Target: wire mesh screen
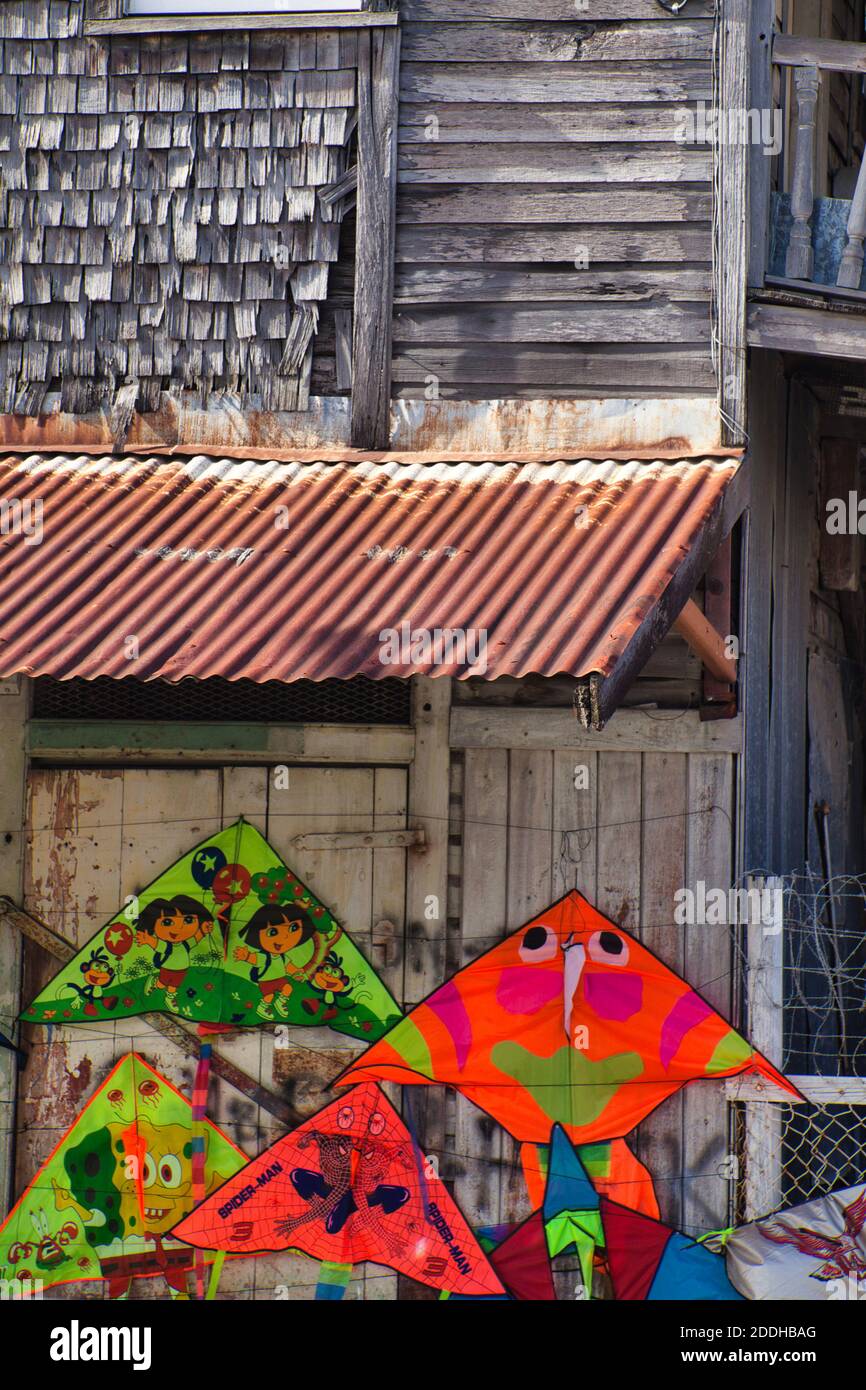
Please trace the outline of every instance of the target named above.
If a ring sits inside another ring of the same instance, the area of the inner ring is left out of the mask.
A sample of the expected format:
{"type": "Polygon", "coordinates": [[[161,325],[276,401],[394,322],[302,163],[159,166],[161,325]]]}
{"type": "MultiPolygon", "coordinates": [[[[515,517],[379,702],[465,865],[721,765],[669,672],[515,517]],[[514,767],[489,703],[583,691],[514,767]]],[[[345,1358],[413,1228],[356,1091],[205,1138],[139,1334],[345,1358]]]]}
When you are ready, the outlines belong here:
{"type": "MultiPolygon", "coordinates": [[[[782,1057],[771,1057],[807,1091],[806,1078],[838,1078],[831,1101],[791,1104],[778,1094],[752,1104],[772,1106],[777,1113],[778,1150],[766,1156],[775,1171],[772,1185],[780,1208],[792,1206],[864,1180],[866,1162],[866,1020],[866,876],[841,875],[822,880],[807,867],[805,873],[772,880],[748,874],[742,884],[773,885],[763,900],[750,902],[748,915],[739,917],[737,931],[744,996],[748,999],[749,1026],[753,1030],[781,1015],[782,1057]],[[765,932],[770,932],[776,947],[761,961],[761,970],[770,970],[771,978],[757,970],[752,954],[765,932]]],[[[737,1151],[746,1153],[746,1107],[735,1105],[737,1151]]],[[[745,1220],[748,1163],[736,1194],[736,1220],[745,1220]]]]}
{"type": "Polygon", "coordinates": [[[866,1076],[866,877],[839,876],[823,881],[807,873],[785,880],[783,993],[784,1011],[785,1070],[802,1075],[866,1076]]]}
{"type": "Polygon", "coordinates": [[[741,990],[744,1000],[751,993],[749,1027],[757,1028],[757,1010],[782,1011],[783,1056],[771,1058],[787,1072],[800,1075],[866,1077],[866,876],[840,875],[824,881],[808,871],[779,878],[751,873],[744,876],[729,893],[735,909],[727,916],[738,953],[741,990]],[[781,943],[774,959],[779,961],[780,980],[755,975],[755,925],[759,942],[765,932],[781,943]]]}
{"type": "Polygon", "coordinates": [[[862,1182],[866,1171],[866,1105],[786,1105],[782,1106],[782,1151],[783,1205],[791,1205],[810,1200],[826,1193],[862,1182]]]}
{"type": "Polygon", "coordinates": [[[132,720],[216,722],[407,724],[411,722],[410,681],[393,678],[374,680],[363,677],[341,680],[278,682],[230,681],[219,678],[201,680],[185,679],[175,683],[108,678],[59,680],[43,676],[34,681],[34,718],[56,720],[132,720]]]}
{"type": "MultiPolygon", "coordinates": [[[[769,1203],[759,1201],[759,1215],[769,1214],[769,1207],[784,1209],[862,1182],[866,1173],[866,1104],[793,1104],[766,1100],[759,1104],[773,1106],[779,1113],[780,1142],[776,1199],[769,1203]]],[[[738,1102],[733,1106],[735,1151],[740,1157],[733,1194],[732,1224],[741,1224],[751,1219],[755,1213],[749,1210],[747,1187],[750,1177],[746,1154],[747,1106],[738,1102]]]]}

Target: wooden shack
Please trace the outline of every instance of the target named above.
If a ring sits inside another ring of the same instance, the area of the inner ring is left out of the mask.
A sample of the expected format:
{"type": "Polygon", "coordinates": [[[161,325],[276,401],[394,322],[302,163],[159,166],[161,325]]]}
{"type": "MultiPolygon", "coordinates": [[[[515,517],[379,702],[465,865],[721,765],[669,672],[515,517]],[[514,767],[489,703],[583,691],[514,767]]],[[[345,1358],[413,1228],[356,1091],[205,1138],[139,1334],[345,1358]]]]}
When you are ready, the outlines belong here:
{"type": "MultiPolygon", "coordinates": [[[[741,0],[692,0],[682,12],[640,0],[408,0],[321,12],[294,0],[190,14],[175,0],[11,0],[0,8],[0,491],[7,504],[0,547],[0,1029],[5,1032],[63,955],[188,846],[244,814],[348,926],[405,1008],[572,886],[638,936],[783,1065],[782,1006],[749,983],[750,941],[741,924],[677,923],[677,891],[802,869],[811,797],[847,802],[838,867],[858,873],[861,738],[838,733],[854,708],[840,684],[847,592],[798,567],[802,518],[816,499],[802,452],[823,427],[803,388],[803,346],[794,373],[763,333],[753,273],[756,160],[748,146],[705,138],[708,110],[749,104],[764,78],[741,0]],[[382,631],[484,631],[486,659],[381,658],[382,631]]],[[[781,1188],[766,1159],[780,1114],[764,1096],[698,1082],[660,1108],[631,1136],[670,1223],[697,1236],[781,1188]]],[[[188,1090],[196,1043],[130,1020],[112,1026],[22,1030],[23,1069],[0,1051],[0,1193],[18,1195],[86,1096],[131,1045],[188,1090]]],[[[327,1030],[302,1030],[284,1046],[267,1029],[218,1041],[211,1114],[252,1155],[313,1109],[354,1051],[327,1030]]],[[[476,1227],[528,1211],[515,1144],[462,1096],[425,1087],[411,1098],[420,1139],[476,1227]]],[[[226,1297],[314,1297],[313,1263],[277,1257],[226,1266],[226,1297]]],[[[359,1298],[418,1297],[418,1288],[367,1265],[352,1282],[359,1298]]]]}

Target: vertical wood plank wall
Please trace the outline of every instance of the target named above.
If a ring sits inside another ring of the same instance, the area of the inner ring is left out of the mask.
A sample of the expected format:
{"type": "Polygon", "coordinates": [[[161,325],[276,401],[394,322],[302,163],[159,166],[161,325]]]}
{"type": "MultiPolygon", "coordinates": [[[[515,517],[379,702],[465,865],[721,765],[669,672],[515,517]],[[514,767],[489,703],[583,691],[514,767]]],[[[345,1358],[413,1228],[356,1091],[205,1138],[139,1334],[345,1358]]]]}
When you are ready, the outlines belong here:
{"type": "MultiPolygon", "coordinates": [[[[674,926],[674,891],[704,881],[708,887],[730,885],[733,875],[735,761],[728,754],[640,753],[466,749],[465,758],[462,843],[462,955],[469,961],[570,888],[577,888],[614,920],[635,933],[728,1016],[731,1008],[732,957],[726,928],[674,926]],[[575,789],[575,771],[579,765],[587,768],[588,789],[575,789]]],[[[639,1128],[634,1147],[652,1172],[664,1218],[693,1234],[721,1225],[727,1217],[727,1112],[722,1090],[712,1083],[696,1083],[667,1102],[639,1128]]],[[[454,1164],[456,1193],[472,1216],[489,1221],[527,1213],[516,1153],[508,1138],[476,1109],[458,1097],[454,1164]],[[498,1197],[493,1175],[500,1172],[498,1197]]]]}

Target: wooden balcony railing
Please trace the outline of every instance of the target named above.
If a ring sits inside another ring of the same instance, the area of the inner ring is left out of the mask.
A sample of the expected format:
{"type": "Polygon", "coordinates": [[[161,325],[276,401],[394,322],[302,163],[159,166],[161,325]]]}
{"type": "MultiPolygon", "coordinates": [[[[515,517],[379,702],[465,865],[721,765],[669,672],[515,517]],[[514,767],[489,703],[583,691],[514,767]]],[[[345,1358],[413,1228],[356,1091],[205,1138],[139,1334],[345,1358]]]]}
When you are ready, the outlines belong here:
{"type": "Polygon", "coordinates": [[[817,107],[822,83],[830,73],[844,72],[866,76],[866,44],[776,35],[772,46],[772,62],[777,69],[792,69],[792,116],[793,148],[789,153],[788,192],[771,195],[771,228],[766,283],[866,300],[866,277],[864,273],[864,246],[866,242],[866,157],[862,160],[852,198],[816,197],[814,178],[817,154],[817,107]]]}

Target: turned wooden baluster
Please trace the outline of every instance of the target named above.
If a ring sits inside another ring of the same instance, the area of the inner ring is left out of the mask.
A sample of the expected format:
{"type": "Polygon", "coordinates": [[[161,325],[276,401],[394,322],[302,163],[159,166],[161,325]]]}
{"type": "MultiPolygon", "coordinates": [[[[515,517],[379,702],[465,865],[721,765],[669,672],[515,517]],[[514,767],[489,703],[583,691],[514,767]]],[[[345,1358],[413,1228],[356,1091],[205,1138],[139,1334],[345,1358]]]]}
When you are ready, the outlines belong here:
{"type": "Polygon", "coordinates": [[[813,66],[796,68],[794,74],[797,98],[797,128],[791,198],[791,211],[794,219],[786,258],[785,273],[789,279],[812,280],[814,258],[812,249],[810,221],[814,204],[813,176],[816,129],[816,108],[819,79],[818,69],[813,66]]]}
{"type": "Polygon", "coordinates": [[[864,238],[866,238],[866,158],[861,163],[847,225],[847,241],[843,253],[837,278],[837,286],[859,290],[864,260],[864,238]]]}

